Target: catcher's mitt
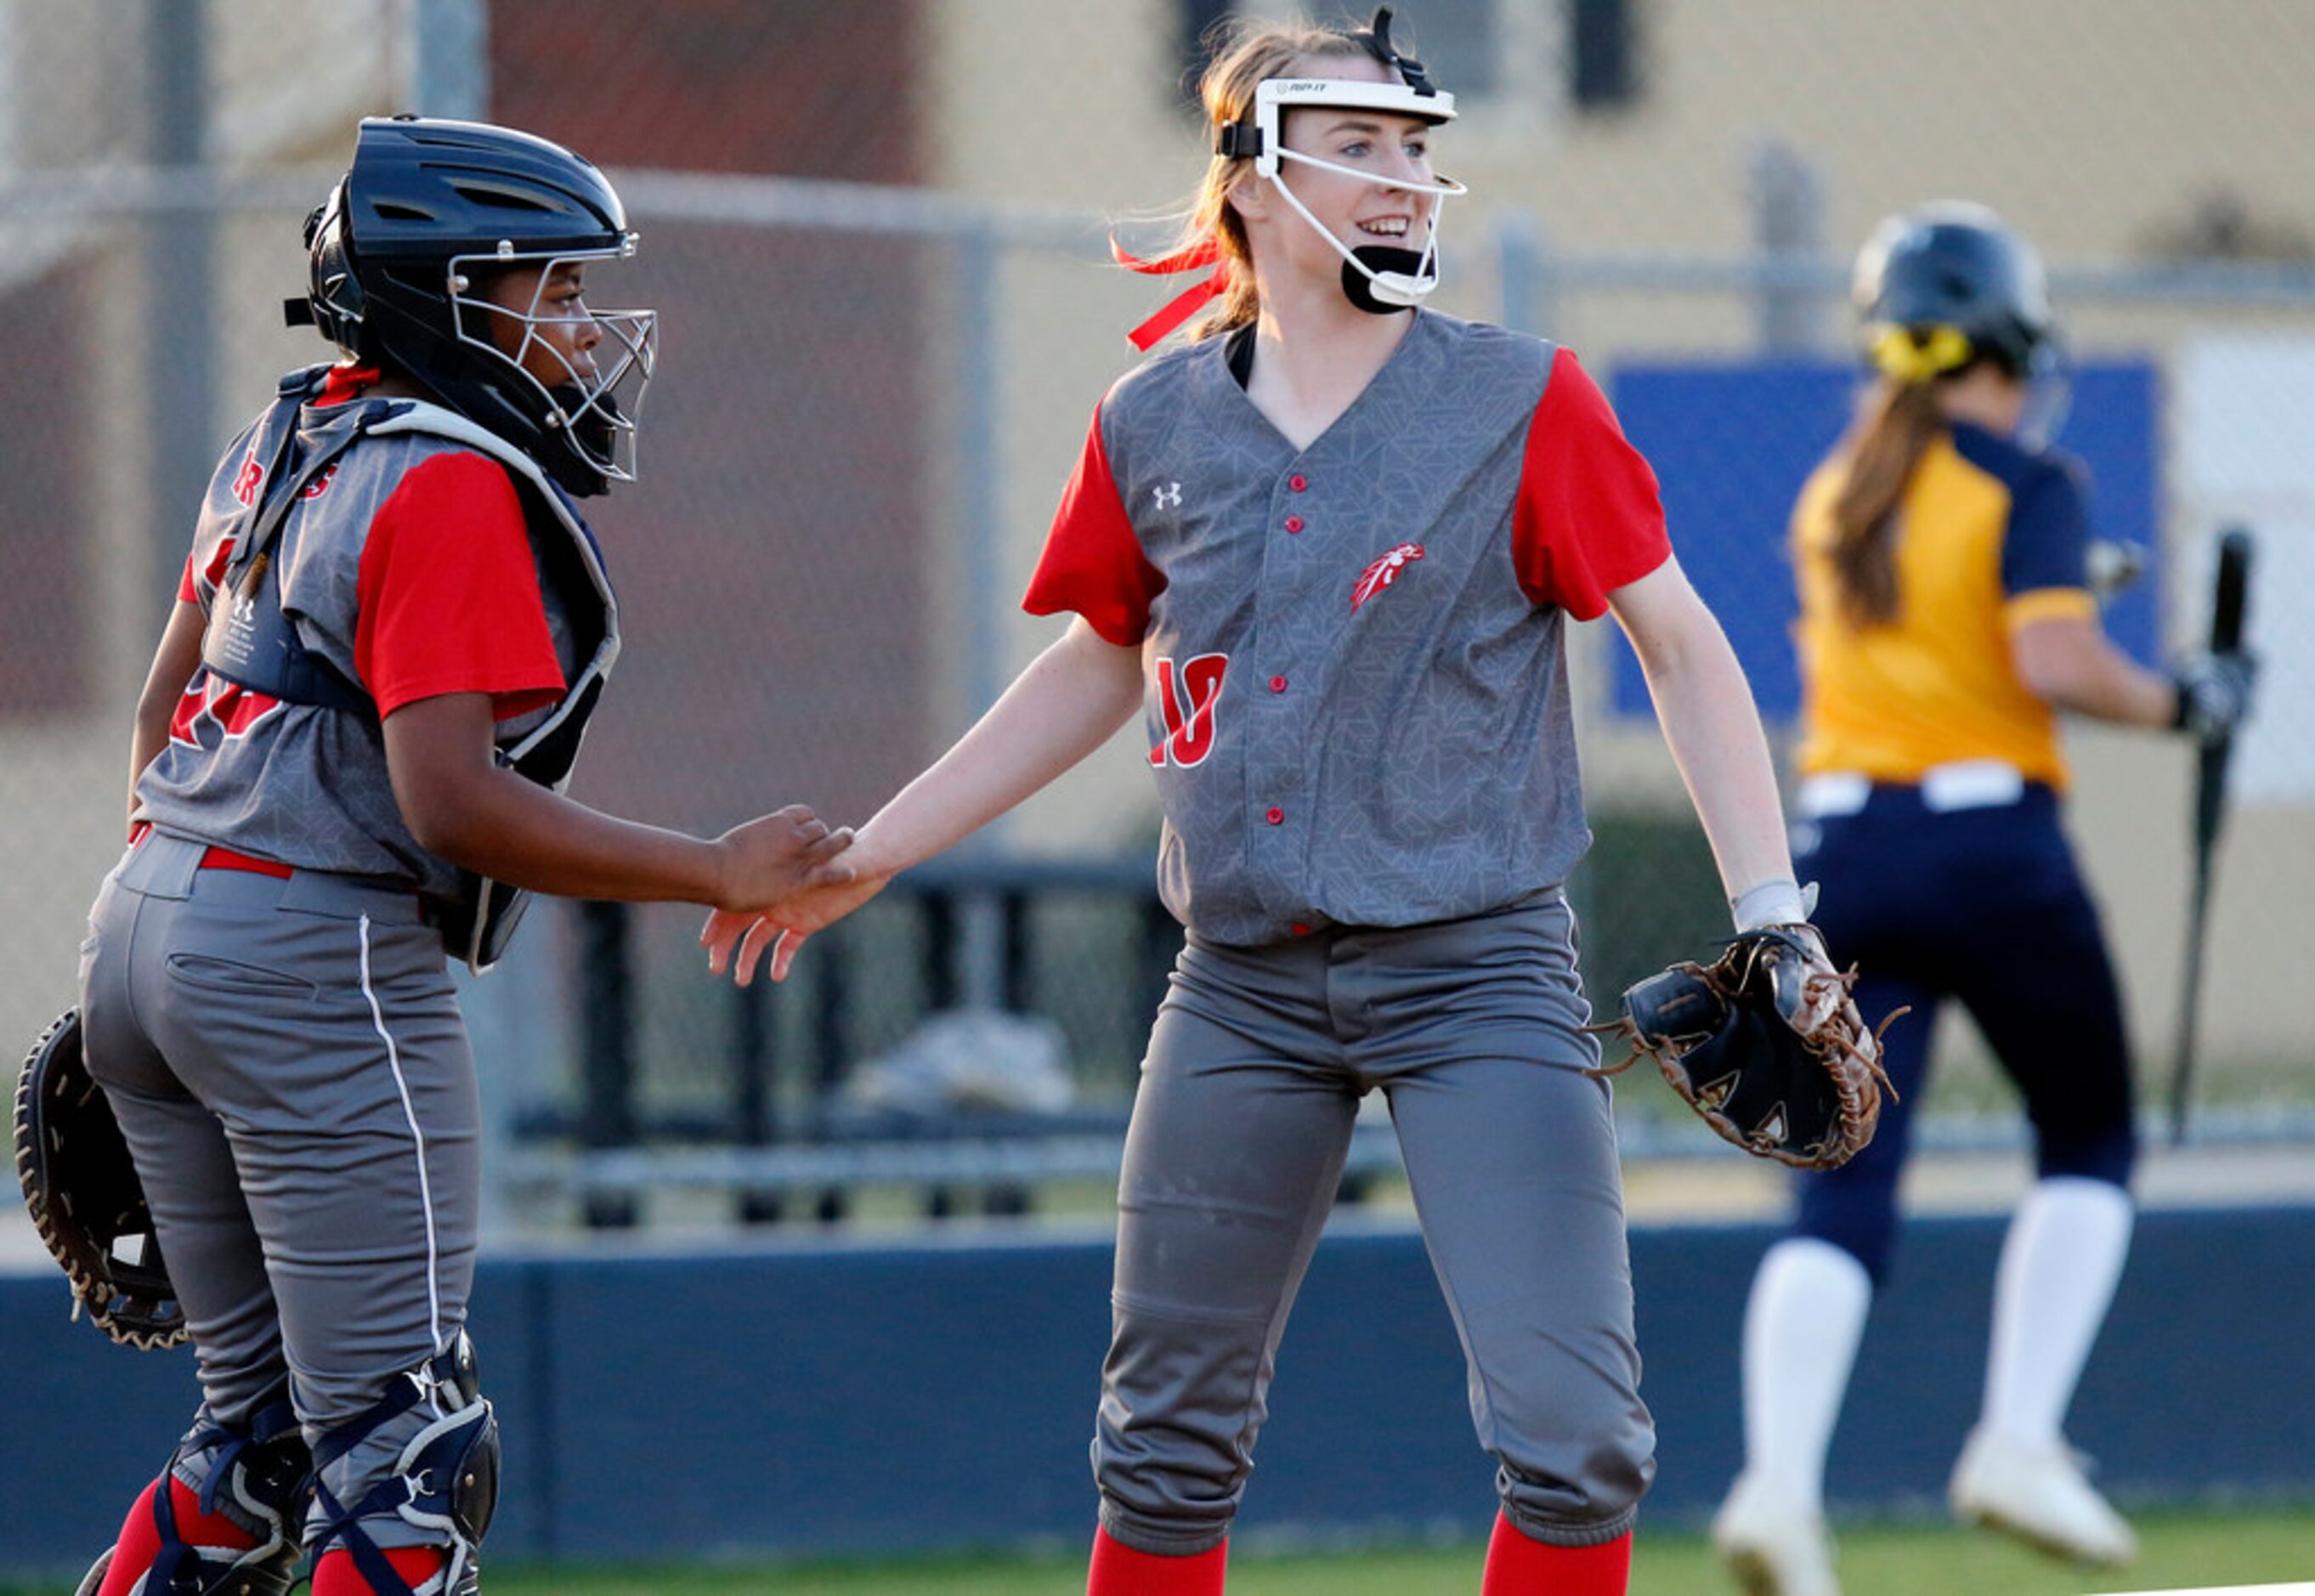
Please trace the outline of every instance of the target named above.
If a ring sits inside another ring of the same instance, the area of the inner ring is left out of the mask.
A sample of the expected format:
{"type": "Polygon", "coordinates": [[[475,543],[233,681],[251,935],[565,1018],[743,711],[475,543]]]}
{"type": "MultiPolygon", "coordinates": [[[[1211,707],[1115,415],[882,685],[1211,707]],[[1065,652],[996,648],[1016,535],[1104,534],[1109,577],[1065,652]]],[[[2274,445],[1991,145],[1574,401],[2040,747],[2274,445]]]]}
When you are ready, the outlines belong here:
{"type": "Polygon", "coordinates": [[[162,1257],[142,1186],[107,1097],[85,1068],[78,1012],[69,1009],[36,1041],[24,1064],[15,1097],[15,1162],[29,1210],[42,1238],[68,1277],[75,1297],[75,1315],[84,1306],[97,1326],[120,1343],[141,1349],[169,1348],[187,1338],[187,1326],[162,1257]]]}
{"type": "Polygon", "coordinates": [[[1620,1018],[1589,1029],[1618,1034],[1632,1049],[1628,1057],[1598,1073],[1618,1074],[1643,1056],[1653,1057],[1669,1083],[1718,1134],[1751,1152],[1799,1168],[1831,1169],[1846,1162],[1872,1140],[1884,1089],[1894,1094],[1880,1064],[1879,1035],[1904,1009],[1891,1013],[1877,1030],[1868,1030],[1848,994],[1855,975],[1832,970],[1812,927],[1776,926],[1739,935],[1710,967],[1683,961],[1633,986],[1622,997],[1620,1018]]]}

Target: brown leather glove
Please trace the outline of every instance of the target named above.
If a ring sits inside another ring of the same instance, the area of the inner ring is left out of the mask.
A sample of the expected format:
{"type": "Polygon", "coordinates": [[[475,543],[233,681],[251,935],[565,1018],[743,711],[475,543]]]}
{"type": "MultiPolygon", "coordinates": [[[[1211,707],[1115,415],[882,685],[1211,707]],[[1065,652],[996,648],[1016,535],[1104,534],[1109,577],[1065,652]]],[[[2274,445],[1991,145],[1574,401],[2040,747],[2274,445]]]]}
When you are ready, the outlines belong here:
{"type": "Polygon", "coordinates": [[[1883,1090],[1892,1090],[1880,1064],[1880,1033],[1903,1009],[1885,1017],[1879,1030],[1868,1030],[1849,994],[1855,975],[1834,971],[1814,926],[1772,926],[1737,935],[1711,966],[1683,961],[1626,990],[1619,1019],[1589,1029],[1615,1034],[1630,1047],[1629,1056],[1598,1073],[1617,1074],[1644,1056],[1653,1058],[1673,1089],[1722,1137],[1751,1152],[1798,1168],[1837,1168],[1869,1143],[1876,1129],[1883,1090]]]}

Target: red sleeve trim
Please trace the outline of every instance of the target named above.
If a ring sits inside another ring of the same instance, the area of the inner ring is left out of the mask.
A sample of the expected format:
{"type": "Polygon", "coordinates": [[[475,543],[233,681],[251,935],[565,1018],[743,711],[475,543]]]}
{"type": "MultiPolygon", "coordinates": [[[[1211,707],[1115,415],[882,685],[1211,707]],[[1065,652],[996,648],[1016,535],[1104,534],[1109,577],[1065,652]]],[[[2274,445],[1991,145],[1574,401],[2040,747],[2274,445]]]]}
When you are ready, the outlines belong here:
{"type": "Polygon", "coordinates": [[[1672,554],[1657,480],[1646,459],[1627,440],[1610,406],[1572,351],[1563,347],[1557,350],[1545,391],[1528,431],[1513,521],[1512,556],[1521,589],[1537,607],[1557,606],[1580,621],[1589,621],[1606,612],[1610,593],[1657,570],[1672,554]]]}
{"type": "Polygon", "coordinates": [[[565,687],[545,610],[519,496],[503,466],[478,454],[461,451],[425,459],[407,473],[373,518],[359,567],[355,657],[358,672],[383,717],[412,701],[450,694],[480,692],[492,696],[495,718],[507,720],[557,702],[565,687]]]}
{"type": "Polygon", "coordinates": [[[1150,604],[1166,585],[1165,577],[1146,559],[1111,472],[1102,436],[1100,412],[1097,407],[1082,453],[1058,509],[1041,559],[1022,603],[1026,612],[1042,616],[1070,611],[1082,616],[1102,638],[1120,647],[1139,647],[1149,629],[1150,604]]]}

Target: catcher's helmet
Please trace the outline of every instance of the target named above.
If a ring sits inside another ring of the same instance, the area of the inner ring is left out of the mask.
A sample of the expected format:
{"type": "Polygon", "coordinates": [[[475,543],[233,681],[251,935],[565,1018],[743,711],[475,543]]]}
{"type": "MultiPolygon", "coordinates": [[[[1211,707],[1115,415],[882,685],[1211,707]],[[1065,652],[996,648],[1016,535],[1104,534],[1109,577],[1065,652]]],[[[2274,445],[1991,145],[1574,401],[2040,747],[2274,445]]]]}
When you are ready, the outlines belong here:
{"type": "Polygon", "coordinates": [[[2054,356],[2055,329],[2041,260],[2031,245],[1983,205],[1947,200],[1893,215],[1881,223],[1858,257],[1851,289],[1867,352],[1885,376],[1919,380],[1956,370],[1982,359],[1991,359],[2019,378],[2039,374],[2054,356]]]}
{"type": "Polygon", "coordinates": [[[305,225],[310,267],[309,298],[289,303],[290,320],[313,323],[351,359],[382,362],[417,382],[439,402],[524,449],[572,494],[601,493],[610,481],[633,481],[635,420],[655,358],[656,320],[652,311],[587,312],[604,337],[598,368],[548,384],[537,379],[492,335],[492,316],[520,327],[523,352],[540,343],[537,327],[554,318],[496,306],[480,293],[477,279],[497,269],[626,259],[637,246],[616,192],[592,163],[546,139],[487,124],[407,117],[363,119],[352,167],[305,225]]]}

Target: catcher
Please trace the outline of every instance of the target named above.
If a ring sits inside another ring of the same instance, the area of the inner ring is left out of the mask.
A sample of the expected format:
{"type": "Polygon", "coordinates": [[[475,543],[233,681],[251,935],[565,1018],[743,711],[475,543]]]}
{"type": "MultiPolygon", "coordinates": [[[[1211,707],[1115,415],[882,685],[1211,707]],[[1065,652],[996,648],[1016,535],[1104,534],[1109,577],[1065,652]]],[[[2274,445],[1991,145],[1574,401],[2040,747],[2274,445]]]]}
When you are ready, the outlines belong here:
{"type": "Polygon", "coordinates": [[[590,310],[588,273],[634,253],[619,199],[591,164],[543,139],[479,124],[383,118],[362,122],[352,168],[306,225],[312,292],[291,309],[339,346],[341,362],[294,374],[226,454],[205,495],[183,580],[135,718],[129,849],[99,891],[82,958],[80,1011],[37,1047],[19,1102],[19,1160],[32,1211],[99,1325],[132,1345],[193,1342],[205,1400],[190,1431],[81,1586],[82,1596],[277,1594],[310,1556],[315,1596],[448,1596],[477,1589],[475,1556],[497,1498],[498,1432],[465,1330],[478,1195],[476,1069],[446,966],[451,953],[481,969],[497,958],[529,891],[749,908],[849,877],[843,834],[794,806],[707,841],[610,818],[560,794],[620,639],[599,549],[573,501],[633,478],[634,420],[655,348],[652,313],[590,310]]]}

